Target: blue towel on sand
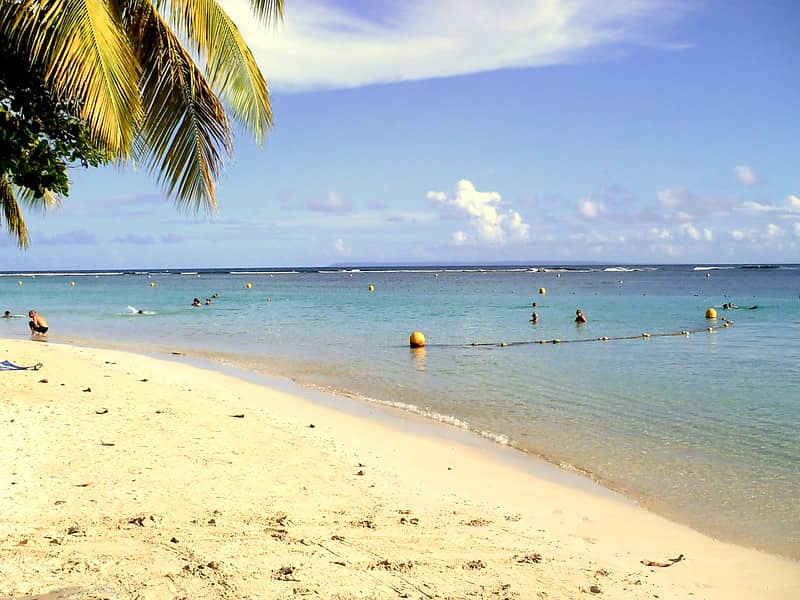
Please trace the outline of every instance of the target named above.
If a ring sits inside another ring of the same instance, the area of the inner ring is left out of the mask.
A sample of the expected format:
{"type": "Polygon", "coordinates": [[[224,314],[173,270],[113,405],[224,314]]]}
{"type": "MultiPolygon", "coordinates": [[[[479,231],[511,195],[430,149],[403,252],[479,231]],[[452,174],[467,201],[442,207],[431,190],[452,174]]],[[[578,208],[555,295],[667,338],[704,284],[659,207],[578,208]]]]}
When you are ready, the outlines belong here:
{"type": "Polygon", "coordinates": [[[22,366],[16,365],[7,360],[0,362],[0,371],[26,370],[39,370],[43,366],[42,363],[38,363],[32,366],[22,366]]]}

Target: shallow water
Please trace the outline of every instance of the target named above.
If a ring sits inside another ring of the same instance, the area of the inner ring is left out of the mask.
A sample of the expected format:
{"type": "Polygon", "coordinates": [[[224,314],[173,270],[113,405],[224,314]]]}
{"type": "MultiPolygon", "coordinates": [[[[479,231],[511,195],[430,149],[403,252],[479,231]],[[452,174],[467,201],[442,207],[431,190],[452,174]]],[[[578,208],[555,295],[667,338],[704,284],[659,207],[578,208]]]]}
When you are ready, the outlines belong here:
{"type": "MultiPolygon", "coordinates": [[[[632,271],[591,267],[543,272],[515,268],[383,270],[222,273],[77,274],[0,277],[0,295],[11,311],[22,315],[32,306],[48,317],[54,338],[77,337],[141,348],[185,351],[261,372],[287,376],[298,382],[401,407],[465,428],[580,471],[662,513],[717,536],[800,558],[800,369],[800,270],[794,268],[697,270],[692,266],[661,266],[632,271]],[[705,310],[711,305],[735,324],[709,333],[705,310]],[[422,350],[408,349],[408,334],[416,329],[425,332],[429,346],[422,350]],[[219,293],[211,306],[190,307],[193,296],[203,299],[219,293]],[[583,326],[574,324],[575,309],[581,307],[590,321],[583,326]],[[721,304],[731,301],[756,310],[722,310],[721,304]],[[596,338],[637,336],[649,331],[651,338],[600,341],[596,338]],[[530,324],[531,302],[536,302],[540,323],[530,324]],[[560,344],[513,343],[559,338],[560,344]],[[689,336],[658,336],[686,330],[697,331],[689,336]]],[[[27,337],[27,319],[10,319],[0,323],[1,335],[27,337]]]]}

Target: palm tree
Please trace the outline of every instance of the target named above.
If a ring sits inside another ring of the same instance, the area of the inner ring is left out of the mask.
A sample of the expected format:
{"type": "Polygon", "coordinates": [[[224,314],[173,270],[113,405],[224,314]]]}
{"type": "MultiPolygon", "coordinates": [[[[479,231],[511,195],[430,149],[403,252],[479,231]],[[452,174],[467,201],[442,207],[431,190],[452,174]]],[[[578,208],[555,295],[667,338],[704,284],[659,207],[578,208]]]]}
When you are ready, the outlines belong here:
{"type": "MultiPolygon", "coordinates": [[[[27,56],[32,70],[40,71],[56,99],[76,105],[94,143],[117,162],[143,163],[179,206],[195,210],[216,208],[214,183],[232,149],[231,115],[261,143],[273,122],[267,86],[255,60],[235,24],[215,0],[0,0],[0,61],[7,52],[27,56]]],[[[18,237],[25,224],[8,180],[0,183],[0,206],[9,232],[18,237]]],[[[254,13],[265,24],[276,23],[283,15],[283,0],[249,0],[254,13]]],[[[33,201],[45,200],[44,194],[33,201]]]]}

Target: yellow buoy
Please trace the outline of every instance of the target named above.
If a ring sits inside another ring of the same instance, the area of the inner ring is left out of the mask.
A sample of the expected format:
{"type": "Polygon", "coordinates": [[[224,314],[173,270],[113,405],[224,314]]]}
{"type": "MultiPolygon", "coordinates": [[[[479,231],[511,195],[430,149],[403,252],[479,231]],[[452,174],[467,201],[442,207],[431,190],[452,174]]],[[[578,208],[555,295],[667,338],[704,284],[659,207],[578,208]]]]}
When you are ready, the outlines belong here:
{"type": "Polygon", "coordinates": [[[539,294],[542,295],[546,294],[547,291],[546,288],[542,287],[540,288],[539,289],[539,294]]]}
{"type": "Polygon", "coordinates": [[[20,279],[18,282],[18,286],[19,284],[20,286],[24,284],[23,283],[20,279]]]}
{"type": "Polygon", "coordinates": [[[156,285],[156,283],[151,281],[149,284],[150,287],[155,287],[156,285]]]}
{"type": "Polygon", "coordinates": [[[371,292],[375,291],[375,286],[371,284],[368,286],[368,290],[371,292]]]}
{"type": "Polygon", "coordinates": [[[717,317],[717,313],[716,309],[712,308],[708,308],[705,313],[705,317],[708,319],[716,319],[717,317]]]}
{"type": "Polygon", "coordinates": [[[252,283],[248,282],[246,285],[247,290],[252,288],[252,283]]]}
{"type": "Polygon", "coordinates": [[[411,333],[409,340],[409,344],[411,348],[420,348],[425,346],[426,342],[425,337],[423,333],[419,331],[415,331],[411,333]]]}
{"type": "Polygon", "coordinates": [[[76,284],[76,282],[75,281],[71,281],[70,284],[70,286],[75,286],[76,284]]]}

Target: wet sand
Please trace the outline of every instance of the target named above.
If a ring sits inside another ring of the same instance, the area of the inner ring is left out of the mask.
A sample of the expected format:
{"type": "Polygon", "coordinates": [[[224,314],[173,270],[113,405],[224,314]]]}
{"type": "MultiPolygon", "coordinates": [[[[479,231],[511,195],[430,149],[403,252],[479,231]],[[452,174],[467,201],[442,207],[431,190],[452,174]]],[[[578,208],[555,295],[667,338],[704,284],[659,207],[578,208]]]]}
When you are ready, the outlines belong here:
{"type": "Polygon", "coordinates": [[[371,419],[223,373],[130,353],[16,340],[0,341],[0,359],[23,365],[43,363],[41,370],[0,372],[0,540],[0,598],[63,599],[336,598],[578,598],[599,595],[612,598],[794,598],[800,596],[800,563],[715,540],[614,497],[521,469],[480,444],[464,444],[451,437],[428,435],[387,419],[371,419]]]}

